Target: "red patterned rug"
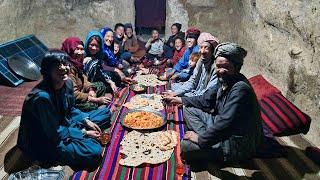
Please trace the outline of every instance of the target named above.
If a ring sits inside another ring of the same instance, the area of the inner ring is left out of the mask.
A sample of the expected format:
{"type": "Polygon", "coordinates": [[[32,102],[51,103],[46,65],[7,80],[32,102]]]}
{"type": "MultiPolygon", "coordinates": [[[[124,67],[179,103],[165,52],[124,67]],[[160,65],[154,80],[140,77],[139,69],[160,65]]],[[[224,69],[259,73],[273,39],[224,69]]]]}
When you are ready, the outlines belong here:
{"type": "Polygon", "coordinates": [[[0,85],[0,115],[5,116],[17,116],[21,115],[22,106],[24,101],[25,97],[28,93],[38,82],[39,81],[35,81],[33,82],[25,82],[19,86],[17,87],[10,87],[2,85],[0,85]]]}

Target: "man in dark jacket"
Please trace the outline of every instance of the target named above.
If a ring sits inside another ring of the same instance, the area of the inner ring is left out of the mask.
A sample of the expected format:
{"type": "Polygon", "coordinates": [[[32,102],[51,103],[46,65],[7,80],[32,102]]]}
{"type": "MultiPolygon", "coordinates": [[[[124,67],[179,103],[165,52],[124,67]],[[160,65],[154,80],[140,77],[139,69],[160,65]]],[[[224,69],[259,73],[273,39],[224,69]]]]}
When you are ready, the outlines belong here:
{"type": "Polygon", "coordinates": [[[184,140],[181,143],[181,149],[183,157],[187,160],[199,159],[204,158],[208,160],[221,161],[241,161],[253,157],[262,141],[262,130],[259,106],[254,92],[245,76],[240,73],[240,70],[247,52],[241,47],[234,43],[223,43],[218,45],[215,51],[216,65],[216,71],[220,85],[219,89],[211,89],[202,96],[164,99],[172,103],[183,103],[184,107],[184,118],[186,122],[188,130],[185,134],[184,140]]]}

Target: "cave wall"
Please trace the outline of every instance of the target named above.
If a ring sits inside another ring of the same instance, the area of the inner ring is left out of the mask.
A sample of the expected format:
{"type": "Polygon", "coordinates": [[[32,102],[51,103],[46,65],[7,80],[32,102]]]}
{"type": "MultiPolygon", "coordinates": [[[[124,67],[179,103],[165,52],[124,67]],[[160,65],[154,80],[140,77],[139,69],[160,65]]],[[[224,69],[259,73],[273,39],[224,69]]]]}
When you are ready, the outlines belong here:
{"type": "Polygon", "coordinates": [[[281,0],[273,0],[269,1],[257,0],[250,0],[242,1],[238,0],[241,17],[241,27],[238,36],[239,42],[245,46],[250,52],[248,57],[246,67],[250,66],[249,70],[254,67],[256,70],[246,71],[248,73],[262,73],[265,77],[282,90],[283,94],[301,109],[309,114],[313,119],[310,132],[306,136],[316,144],[320,145],[319,135],[320,131],[319,125],[320,121],[320,77],[320,17],[320,1],[316,0],[293,0],[289,1],[281,0]]]}
{"type": "Polygon", "coordinates": [[[238,27],[240,22],[236,17],[239,16],[239,11],[237,6],[237,1],[208,0],[167,0],[167,5],[166,32],[167,36],[170,32],[170,26],[175,22],[180,22],[183,26],[182,30],[185,31],[187,28],[192,26],[197,27],[204,32],[209,32],[218,37],[222,41],[233,41],[237,40],[238,36],[234,29],[238,27]]]}
{"type": "Polygon", "coordinates": [[[107,25],[113,28],[114,24],[118,22],[130,22],[134,24],[135,14],[134,1],[130,0],[59,0],[7,0],[0,0],[0,7],[1,13],[0,20],[1,27],[0,36],[0,43],[4,42],[29,34],[34,34],[50,47],[60,47],[62,42],[66,37],[73,36],[77,36],[83,39],[90,30],[95,29],[97,30],[107,25]]]}

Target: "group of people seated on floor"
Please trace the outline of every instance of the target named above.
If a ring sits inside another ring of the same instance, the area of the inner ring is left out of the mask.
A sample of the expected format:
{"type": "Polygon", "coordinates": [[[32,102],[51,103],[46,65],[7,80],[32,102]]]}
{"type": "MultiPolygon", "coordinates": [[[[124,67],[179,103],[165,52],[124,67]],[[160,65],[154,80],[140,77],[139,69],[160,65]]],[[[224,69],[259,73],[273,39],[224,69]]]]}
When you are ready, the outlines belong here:
{"type": "Polygon", "coordinates": [[[165,71],[158,77],[163,80],[173,79],[172,92],[163,92],[163,99],[165,103],[183,106],[183,115],[187,130],[181,144],[181,157],[185,160],[202,159],[220,161],[239,161],[253,157],[257,149],[262,142],[262,131],[259,106],[254,92],[245,76],[240,73],[247,51],[237,44],[228,42],[222,43],[210,33],[202,32],[196,28],[189,28],[185,33],[181,32],[181,24],[176,23],[171,26],[172,34],[166,42],[159,38],[159,32],[154,29],[150,39],[145,43],[146,51],[140,48],[131,24],[124,24],[119,23],[112,29],[105,27],[98,31],[89,32],[84,43],[77,37],[67,38],[62,44],[62,48],[50,50],[45,54],[41,64],[41,71],[43,79],[27,96],[23,105],[18,140],[18,146],[26,157],[43,165],[67,165],[76,170],[93,170],[100,165],[102,149],[98,139],[105,128],[110,127],[110,118],[112,114],[108,105],[117,94],[119,88],[126,84],[136,83],[124,70],[134,64],[141,64],[141,59],[146,58],[150,60],[163,59],[165,71]]]}

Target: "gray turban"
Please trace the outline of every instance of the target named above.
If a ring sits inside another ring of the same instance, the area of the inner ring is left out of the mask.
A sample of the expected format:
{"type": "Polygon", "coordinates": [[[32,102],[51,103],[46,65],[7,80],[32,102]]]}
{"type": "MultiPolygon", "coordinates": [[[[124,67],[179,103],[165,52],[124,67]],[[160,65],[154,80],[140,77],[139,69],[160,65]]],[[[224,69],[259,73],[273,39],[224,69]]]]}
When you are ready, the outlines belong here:
{"type": "Polygon", "coordinates": [[[216,59],[218,57],[223,57],[227,59],[237,66],[239,65],[240,67],[243,63],[244,59],[247,54],[247,51],[240,46],[238,44],[229,42],[225,42],[218,45],[215,49],[214,55],[216,59]]]}

